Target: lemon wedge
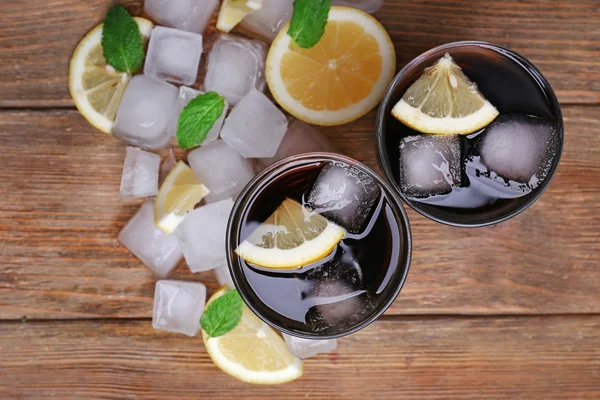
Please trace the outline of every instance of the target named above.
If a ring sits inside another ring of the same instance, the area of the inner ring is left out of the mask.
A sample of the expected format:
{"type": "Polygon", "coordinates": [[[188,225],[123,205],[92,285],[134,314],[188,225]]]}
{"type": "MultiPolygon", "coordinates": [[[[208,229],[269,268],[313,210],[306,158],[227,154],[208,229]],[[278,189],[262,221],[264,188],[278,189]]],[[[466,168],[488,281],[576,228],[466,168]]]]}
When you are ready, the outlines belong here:
{"type": "Polygon", "coordinates": [[[218,30],[228,33],[245,17],[251,13],[262,8],[262,0],[223,0],[221,6],[216,26],[218,30]]]}
{"type": "Polygon", "coordinates": [[[239,256],[248,262],[261,267],[276,269],[292,269],[315,262],[329,255],[346,234],[344,229],[332,223],[322,216],[310,210],[293,200],[287,198],[267,220],[254,231],[235,251],[239,256]]]}
{"type": "MultiPolygon", "coordinates": [[[[202,335],[206,350],[213,361],[224,372],[244,382],[256,384],[279,384],[289,382],[303,375],[303,364],[301,360],[290,353],[283,339],[275,331],[253,314],[247,306],[243,305],[241,322],[231,331],[221,336],[210,339],[203,329],[202,335]]],[[[222,288],[213,295],[207,303],[206,308],[213,301],[227,292],[228,288],[222,288]]]]}
{"type": "Polygon", "coordinates": [[[191,169],[186,163],[180,160],[167,176],[159,191],[155,201],[154,212],[155,224],[163,231],[168,234],[172,234],[184,218],[186,213],[193,210],[194,206],[210,193],[207,187],[200,182],[191,169]]]}
{"type": "Polygon", "coordinates": [[[448,53],[433,66],[425,69],[424,73],[416,82],[411,85],[402,98],[393,108],[392,115],[406,125],[422,133],[441,134],[469,134],[479,130],[490,124],[499,114],[498,110],[481,94],[474,83],[461,70],[448,53]]]}

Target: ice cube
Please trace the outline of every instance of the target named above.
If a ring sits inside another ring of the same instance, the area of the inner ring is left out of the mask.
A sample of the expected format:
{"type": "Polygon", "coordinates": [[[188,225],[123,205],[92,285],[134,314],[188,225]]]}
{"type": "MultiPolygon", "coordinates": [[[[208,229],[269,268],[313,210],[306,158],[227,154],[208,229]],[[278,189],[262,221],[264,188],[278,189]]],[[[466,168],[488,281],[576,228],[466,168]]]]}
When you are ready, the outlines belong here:
{"type": "Polygon", "coordinates": [[[160,156],[155,154],[144,151],[134,147],[127,147],[120,188],[120,195],[122,199],[135,198],[143,198],[156,196],[158,192],[158,186],[160,162],[160,156]]]}
{"type": "Polygon", "coordinates": [[[191,85],[196,81],[202,50],[202,35],[171,28],[156,26],[152,31],[148,47],[144,69],[146,75],[180,84],[191,85]]]}
{"type": "Polygon", "coordinates": [[[253,88],[233,109],[226,119],[220,137],[245,158],[267,158],[275,155],[287,130],[288,124],[285,114],[262,93],[253,88]]]}
{"type": "Polygon", "coordinates": [[[177,163],[173,152],[172,149],[169,149],[169,153],[165,159],[162,163],[160,169],[160,173],[159,184],[162,185],[162,184],[172,169],[174,168],[177,163]]]}
{"type": "Polygon", "coordinates": [[[251,162],[243,157],[222,140],[216,140],[205,146],[195,149],[188,154],[188,162],[196,175],[209,189],[211,193],[204,198],[207,203],[211,203],[228,198],[236,199],[246,184],[253,178],[254,174],[251,162]]]}
{"type": "Polygon", "coordinates": [[[286,134],[275,155],[269,158],[261,158],[256,160],[258,166],[262,169],[282,159],[293,155],[312,152],[332,152],[336,150],[327,139],[321,134],[317,128],[302,121],[298,120],[293,120],[290,124],[286,134]]]}
{"type": "Polygon", "coordinates": [[[217,282],[221,285],[227,285],[231,288],[235,288],[229,269],[227,266],[223,266],[225,267],[221,267],[214,269],[217,280],[217,282]]]}
{"type": "Polygon", "coordinates": [[[324,166],[308,196],[307,206],[352,233],[359,233],[367,223],[372,209],[379,198],[381,190],[377,183],[367,174],[352,166],[342,163],[332,162],[324,166]]]}
{"type": "Polygon", "coordinates": [[[225,240],[227,224],[233,205],[231,198],[217,202],[205,205],[188,213],[183,221],[176,230],[174,234],[178,240],[189,268],[193,272],[198,272],[210,270],[216,268],[226,266],[226,249],[225,240]]]}
{"type": "Polygon", "coordinates": [[[261,9],[253,12],[242,20],[241,25],[246,28],[257,33],[262,36],[270,40],[274,39],[281,28],[284,24],[290,21],[293,11],[293,4],[294,0],[263,0],[261,9]]]}
{"type": "Polygon", "coordinates": [[[173,235],[168,235],[156,227],[154,220],[154,200],[148,200],[143,204],[139,210],[129,221],[121,231],[118,236],[118,240],[158,276],[163,277],[167,276],[177,265],[182,258],[182,252],[176,237],[173,235]]]}
{"type": "Polygon", "coordinates": [[[247,39],[226,34],[222,34],[215,42],[209,56],[204,88],[207,92],[214,91],[227,98],[229,104],[235,105],[253,88],[259,91],[263,91],[266,83],[265,76],[266,45],[260,41],[247,39]]]}
{"type": "Polygon", "coordinates": [[[373,13],[379,9],[383,4],[384,0],[333,0],[331,5],[338,6],[343,6],[355,8],[360,9],[368,13],[373,13]]]}
{"type": "Polygon", "coordinates": [[[414,197],[425,197],[450,193],[453,187],[458,187],[461,183],[461,157],[460,138],[456,135],[451,136],[422,134],[403,138],[400,143],[399,149],[400,159],[400,171],[399,178],[401,189],[406,195],[414,197]]]}
{"type": "Polygon", "coordinates": [[[124,94],[119,107],[115,124],[113,130],[113,135],[131,144],[148,149],[157,149],[165,147],[168,143],[170,138],[166,128],[176,100],[178,91],[176,87],[166,82],[144,75],[137,75],[132,78],[124,94]]]}
{"type": "Polygon", "coordinates": [[[533,189],[547,176],[557,151],[558,130],[555,123],[536,117],[519,114],[502,114],[477,138],[477,148],[481,156],[482,163],[492,172],[507,180],[525,184],[533,189]]]}
{"type": "Polygon", "coordinates": [[[144,11],[157,23],[190,32],[201,33],[203,32],[212,14],[216,9],[219,4],[219,0],[144,0],[144,11]]]}
{"type": "Polygon", "coordinates": [[[291,353],[300,358],[304,359],[315,356],[318,354],[322,354],[331,352],[335,350],[337,346],[337,343],[336,339],[320,340],[313,340],[300,338],[282,333],[284,339],[291,353]]]}
{"type": "MultiPolygon", "coordinates": [[[[176,137],[179,118],[182,110],[187,106],[189,102],[204,92],[202,92],[182,85],[179,89],[179,93],[178,98],[173,109],[168,128],[170,137],[176,137]]],[[[217,139],[221,130],[228,108],[228,103],[225,99],[225,106],[221,115],[214,124],[201,145],[205,145],[217,139]]]]}
{"type": "Polygon", "coordinates": [[[167,280],[161,280],[156,283],[155,288],[152,322],[152,326],[156,329],[185,334],[189,336],[195,336],[200,330],[200,320],[205,306],[206,296],[206,287],[201,283],[197,283],[167,280]]]}

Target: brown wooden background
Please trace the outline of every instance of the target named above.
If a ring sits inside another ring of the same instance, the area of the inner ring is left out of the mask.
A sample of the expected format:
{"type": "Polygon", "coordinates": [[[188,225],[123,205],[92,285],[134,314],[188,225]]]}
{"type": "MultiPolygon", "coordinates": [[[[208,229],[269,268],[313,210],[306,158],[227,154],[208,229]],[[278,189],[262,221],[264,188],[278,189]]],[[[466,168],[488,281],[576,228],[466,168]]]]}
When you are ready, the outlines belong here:
{"type": "MultiPolygon", "coordinates": [[[[473,39],[489,41],[515,49],[540,67],[555,89],[562,104],[567,129],[564,153],[558,173],[545,195],[525,213],[496,227],[469,230],[441,226],[409,211],[414,238],[414,257],[407,284],[395,304],[380,320],[358,334],[339,340],[338,351],[306,361],[304,378],[280,387],[255,387],[234,380],[214,367],[199,339],[153,330],[150,325],[154,279],[149,270],[117,243],[116,235],[140,204],[119,202],[119,183],[126,145],[91,128],[74,108],[67,89],[68,62],[75,45],[88,30],[101,21],[112,2],[107,0],[0,1],[0,284],[0,399],[214,399],[385,399],[514,398],[567,399],[600,398],[600,1],[413,1],[389,0],[375,15],[386,26],[396,45],[399,68],[428,48],[451,41],[473,39]]],[[[341,151],[379,170],[375,155],[374,128],[375,111],[355,123],[323,131],[341,151]]],[[[172,278],[204,281],[212,292],[217,287],[211,272],[193,275],[181,265],[172,278]]],[[[124,3],[134,14],[141,14],[141,0],[124,3]]],[[[211,28],[205,36],[208,50],[215,34],[211,28]]]]}

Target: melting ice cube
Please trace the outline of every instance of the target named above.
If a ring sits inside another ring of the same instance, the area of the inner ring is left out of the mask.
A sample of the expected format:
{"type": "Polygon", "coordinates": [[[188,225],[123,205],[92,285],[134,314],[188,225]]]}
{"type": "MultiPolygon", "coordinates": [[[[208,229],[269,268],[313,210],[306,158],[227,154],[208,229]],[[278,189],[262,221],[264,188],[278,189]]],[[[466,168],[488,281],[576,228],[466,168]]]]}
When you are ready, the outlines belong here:
{"type": "Polygon", "coordinates": [[[160,170],[159,185],[163,185],[162,184],[172,169],[176,166],[177,162],[173,153],[172,149],[169,149],[169,152],[167,156],[160,166],[160,170]]]}
{"type": "Polygon", "coordinates": [[[156,196],[158,192],[158,184],[160,161],[161,156],[132,147],[127,147],[120,188],[120,195],[122,199],[135,198],[143,198],[156,196]]]}
{"type": "Polygon", "coordinates": [[[200,331],[200,319],[203,313],[206,297],[206,287],[200,283],[185,282],[168,280],[162,280],[157,282],[155,288],[152,323],[153,327],[157,329],[186,334],[189,336],[194,336],[200,331]]]}
{"type": "Polygon", "coordinates": [[[229,269],[226,265],[223,267],[215,268],[215,273],[217,280],[220,285],[227,285],[231,288],[235,288],[229,269]]]}
{"type": "Polygon", "coordinates": [[[283,337],[291,353],[300,358],[304,359],[315,356],[318,354],[328,353],[334,351],[337,347],[337,343],[336,339],[322,340],[313,340],[300,338],[282,333],[283,337]]]}
{"type": "Polygon", "coordinates": [[[146,75],[180,84],[191,85],[196,81],[202,50],[202,35],[171,28],[156,26],[153,30],[150,39],[144,67],[144,72],[146,75]]]}
{"type": "Polygon", "coordinates": [[[294,0],[263,0],[262,8],[252,13],[244,18],[241,23],[241,26],[253,31],[270,40],[274,39],[277,34],[284,24],[290,21],[293,11],[293,4],[294,0]]]}
{"type": "Polygon", "coordinates": [[[209,20],[211,15],[216,9],[219,4],[219,0],[144,0],[144,11],[157,23],[190,32],[201,33],[203,32],[209,20]]]}

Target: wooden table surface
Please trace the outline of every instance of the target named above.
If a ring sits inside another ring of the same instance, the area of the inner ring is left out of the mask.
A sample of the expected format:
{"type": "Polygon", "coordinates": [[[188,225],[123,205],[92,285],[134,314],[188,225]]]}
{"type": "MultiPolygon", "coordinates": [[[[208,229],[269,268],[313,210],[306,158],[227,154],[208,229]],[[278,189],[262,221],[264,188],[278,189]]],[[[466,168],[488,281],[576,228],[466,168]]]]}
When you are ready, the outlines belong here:
{"type": "MultiPolygon", "coordinates": [[[[388,0],[375,15],[390,32],[398,54],[398,69],[420,53],[438,44],[467,39],[490,41],[514,49],[535,63],[551,82],[562,104],[566,128],[564,153],[558,172],[548,191],[534,206],[510,221],[490,228],[462,229],[441,226],[408,210],[414,239],[413,260],[408,280],[397,301],[380,320],[355,335],[339,340],[337,351],[306,360],[304,377],[281,387],[258,387],[241,383],[218,370],[211,362],[200,339],[151,329],[154,276],[116,240],[117,234],[140,204],[119,201],[119,186],[126,145],[93,129],[75,110],[67,87],[68,65],[72,50],[84,34],[102,19],[112,2],[107,0],[0,1],[0,345],[0,399],[235,399],[389,399],[510,398],[571,399],[600,398],[600,1],[460,1],[388,0]]],[[[374,111],[353,124],[322,130],[341,151],[380,171],[375,154],[374,111]]],[[[212,273],[192,274],[181,264],[171,278],[206,282],[211,294],[217,286],[212,273]]],[[[141,14],[142,2],[130,1],[124,3],[136,15],[141,14]]],[[[209,49],[215,34],[211,27],[205,37],[209,49]]]]}

